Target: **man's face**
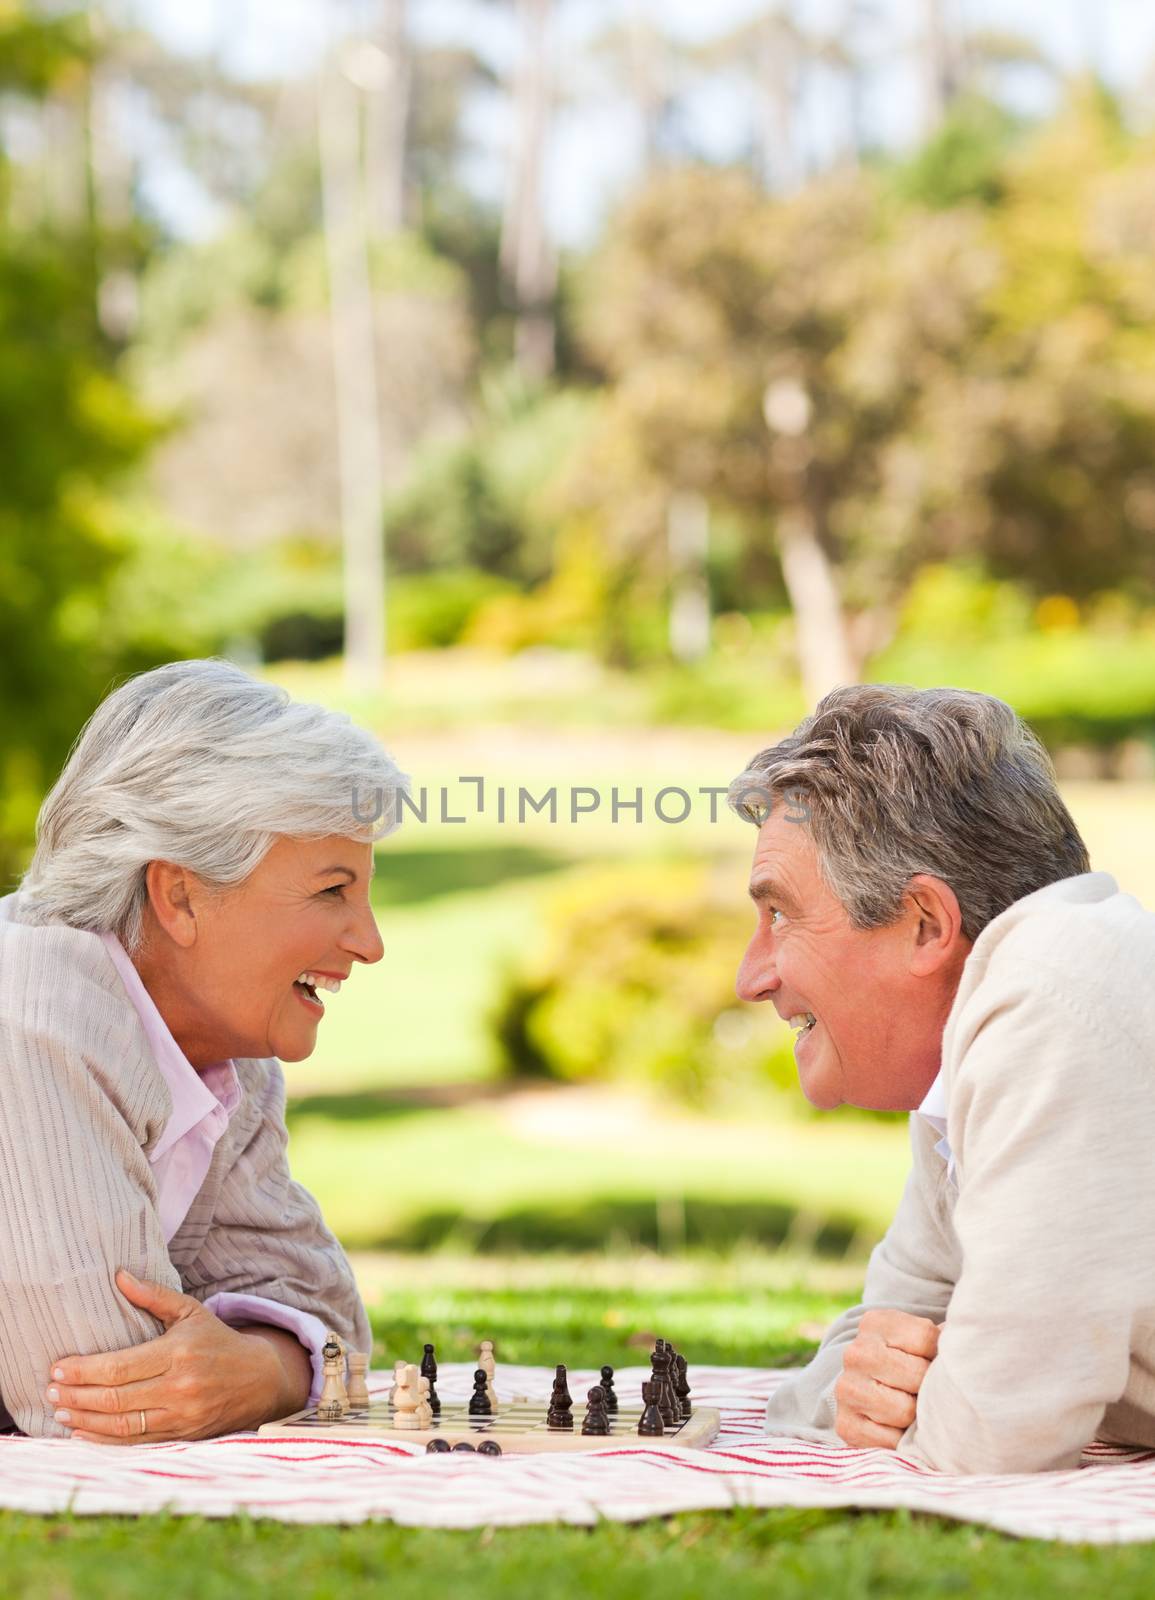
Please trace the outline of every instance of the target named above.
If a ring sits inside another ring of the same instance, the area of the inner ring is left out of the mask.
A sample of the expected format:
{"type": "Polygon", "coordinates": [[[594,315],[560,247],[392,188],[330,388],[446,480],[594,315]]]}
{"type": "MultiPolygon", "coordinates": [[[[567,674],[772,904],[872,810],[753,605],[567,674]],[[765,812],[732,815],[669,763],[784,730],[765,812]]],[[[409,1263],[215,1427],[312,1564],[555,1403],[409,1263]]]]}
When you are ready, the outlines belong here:
{"type": "Polygon", "coordinates": [[[918,906],[911,900],[892,926],[864,931],[851,927],[846,910],[824,881],[807,827],[787,820],[788,810],[780,802],[760,829],[749,883],[759,922],[740,966],[736,987],[739,997],[748,1001],[770,1000],[784,1020],[813,1017],[814,1021],[796,1034],[795,1057],[804,1094],[815,1105],[826,1110],[843,1103],[880,1109],[913,1109],[920,1104],[939,1068],[942,1029],[957,980],[958,961],[928,979],[915,952],[925,947],[918,906]]]}

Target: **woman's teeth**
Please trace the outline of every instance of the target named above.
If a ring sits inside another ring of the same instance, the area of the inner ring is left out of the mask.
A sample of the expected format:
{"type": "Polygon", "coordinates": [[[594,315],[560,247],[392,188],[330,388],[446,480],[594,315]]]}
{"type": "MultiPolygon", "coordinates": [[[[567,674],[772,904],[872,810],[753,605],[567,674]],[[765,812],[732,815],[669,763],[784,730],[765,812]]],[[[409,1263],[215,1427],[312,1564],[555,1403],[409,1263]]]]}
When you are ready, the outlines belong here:
{"type": "Polygon", "coordinates": [[[343,980],[339,979],[316,975],[309,972],[304,972],[295,981],[299,984],[317,989],[322,989],[335,994],[340,992],[343,980]]]}
{"type": "Polygon", "coordinates": [[[816,1019],[813,1013],[805,1012],[790,1017],[787,1024],[800,1033],[807,1032],[815,1026],[816,1019]]]}

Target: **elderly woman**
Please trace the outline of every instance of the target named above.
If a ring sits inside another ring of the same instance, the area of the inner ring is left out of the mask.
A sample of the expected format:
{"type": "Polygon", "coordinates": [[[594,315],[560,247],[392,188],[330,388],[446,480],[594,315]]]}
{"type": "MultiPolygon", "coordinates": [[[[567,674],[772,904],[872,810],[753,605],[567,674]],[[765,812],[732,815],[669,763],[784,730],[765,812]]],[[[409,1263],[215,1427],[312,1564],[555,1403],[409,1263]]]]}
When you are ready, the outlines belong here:
{"type": "Polygon", "coordinates": [[[757,756],[732,787],[732,802],[760,825],[750,884],[759,922],[740,969],[737,992],[748,1001],[769,1001],[797,1030],[795,1055],[804,1092],[814,1105],[910,1110],[913,1168],[893,1223],[870,1260],[863,1301],[833,1324],[809,1368],[777,1389],[768,1409],[769,1431],[894,1450],[942,1470],[972,1474],[1070,1468],[1094,1436],[1155,1447],[1155,1186],[1151,1181],[1155,1126],[1155,917],[1090,863],[1041,745],[1006,704],[982,694],[878,685],[832,692],[790,738],[757,756]]]}
{"type": "Polygon", "coordinates": [[[219,660],[177,662],[125,682],[93,714],[39,816],[36,853],[18,892],[0,902],[0,1288],[0,1397],[23,1432],[122,1443],[205,1437],[255,1425],[302,1406],[318,1388],[325,1329],[367,1352],[371,1333],[347,1262],[313,1200],[288,1173],[281,1062],[311,1055],[329,992],[384,952],[369,900],[374,840],[392,827],[401,775],[376,741],[340,714],[298,702],[219,660]]]}

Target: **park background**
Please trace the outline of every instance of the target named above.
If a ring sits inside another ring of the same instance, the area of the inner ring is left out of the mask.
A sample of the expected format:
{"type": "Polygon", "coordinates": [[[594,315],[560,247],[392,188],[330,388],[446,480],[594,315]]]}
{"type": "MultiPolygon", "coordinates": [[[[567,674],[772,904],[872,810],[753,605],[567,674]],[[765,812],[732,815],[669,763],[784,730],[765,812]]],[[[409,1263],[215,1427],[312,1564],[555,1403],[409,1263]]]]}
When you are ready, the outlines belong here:
{"type": "Polygon", "coordinates": [[[350,1249],[388,1360],[428,1336],[451,1359],[492,1335],[508,1360],[621,1361],[658,1331],[700,1360],[771,1364],[801,1358],[860,1278],[900,1191],[908,1159],[903,1119],[809,1112],[794,1079],[790,1035],[769,1008],[740,1005],[731,985],[753,916],[743,896],[753,831],[708,798],[838,681],[948,682],[1007,698],[1046,740],[1096,864],[1155,905],[1155,17],[1140,2],[681,0],[243,0],[192,7],[168,0],[76,6],[0,0],[0,888],[13,888],[30,854],[37,808],[88,713],[120,678],[170,659],[218,654],[378,732],[428,806],[379,849],[374,899],[387,955],[331,1001],[314,1057],[288,1070],[292,1163],[350,1249]],[[557,819],[518,803],[557,791],[557,819]]]}

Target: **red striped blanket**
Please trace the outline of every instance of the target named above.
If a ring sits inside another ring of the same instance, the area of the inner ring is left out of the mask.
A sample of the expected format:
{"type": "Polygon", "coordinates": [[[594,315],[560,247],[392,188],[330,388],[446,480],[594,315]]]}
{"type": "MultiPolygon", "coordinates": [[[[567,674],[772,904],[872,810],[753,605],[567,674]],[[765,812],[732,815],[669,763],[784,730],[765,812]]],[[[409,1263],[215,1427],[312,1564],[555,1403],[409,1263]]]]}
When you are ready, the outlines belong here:
{"type": "MultiPolygon", "coordinates": [[[[240,1434],[201,1443],[176,1443],[120,1448],[18,1437],[0,1437],[0,1506],[23,1511],[128,1514],[162,1511],[219,1517],[239,1513],[298,1523],[338,1523],[387,1518],[406,1525],[454,1528],[557,1522],[591,1524],[603,1519],[627,1521],[691,1510],[786,1506],[884,1508],[905,1507],[987,1525],[1008,1533],[1075,1542],[1111,1543],[1155,1539],[1155,1452],[1128,1452],[1094,1445],[1079,1469],[1061,1473],[997,1477],[952,1477],[918,1469],[887,1451],[834,1448],[763,1435],[763,1403],[784,1374],[762,1370],[694,1366],[694,1399],[721,1409],[723,1431],[708,1451],[664,1452],[659,1441],[615,1442],[603,1452],[486,1459],[470,1455],[430,1456],[403,1440],[293,1441],[240,1434]]],[[[552,1370],[501,1366],[501,1380],[509,1389],[547,1397],[552,1370]]],[[[443,1365],[438,1387],[445,1399],[464,1399],[470,1391],[472,1367],[443,1365]]],[[[630,1393],[644,1376],[641,1368],[620,1371],[619,1392],[630,1393]]],[[[598,1374],[573,1372],[573,1391],[580,1393],[598,1374]]],[[[390,1377],[377,1373],[371,1387],[382,1389],[390,1377]]]]}

